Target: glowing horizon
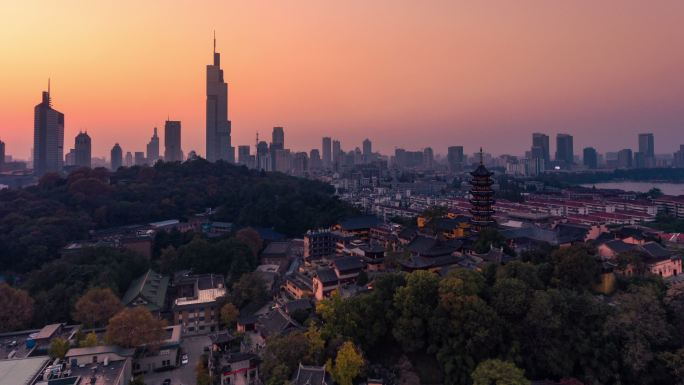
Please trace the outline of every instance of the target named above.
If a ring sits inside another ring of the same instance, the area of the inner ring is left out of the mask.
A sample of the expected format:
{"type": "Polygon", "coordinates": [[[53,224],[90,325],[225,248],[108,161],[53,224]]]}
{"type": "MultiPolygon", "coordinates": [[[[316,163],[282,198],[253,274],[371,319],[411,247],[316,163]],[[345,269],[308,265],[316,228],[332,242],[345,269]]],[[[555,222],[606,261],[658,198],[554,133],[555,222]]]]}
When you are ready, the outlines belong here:
{"type": "Polygon", "coordinates": [[[319,147],[323,135],[341,139],[344,150],[360,147],[363,138],[371,138],[374,148],[389,154],[396,146],[414,150],[430,146],[437,153],[445,153],[448,145],[463,145],[469,154],[484,146],[487,152],[521,154],[530,147],[532,131],[550,134],[553,152],[556,133],[571,133],[575,138],[575,154],[590,145],[603,152],[636,147],[638,132],[654,132],[657,153],[672,153],[684,142],[684,82],[681,26],[684,22],[684,3],[670,0],[654,3],[639,1],[576,1],[567,3],[529,0],[514,2],[487,0],[481,2],[433,1],[427,5],[408,1],[347,2],[339,3],[274,1],[269,3],[212,1],[202,2],[123,1],[112,4],[70,0],[47,5],[37,1],[10,2],[0,5],[0,13],[6,16],[0,41],[0,139],[6,142],[8,154],[27,160],[33,139],[33,109],[51,77],[53,106],[65,114],[65,154],[72,146],[77,132],[87,130],[93,139],[93,156],[109,158],[109,150],[118,141],[125,152],[143,151],[154,127],[159,127],[163,153],[163,125],[166,118],[183,121],[183,151],[204,154],[205,67],[211,63],[213,29],[229,89],[229,116],[233,124],[232,145],[254,144],[256,132],[269,140],[273,125],[285,127],[286,146],[300,151],[319,147]]]}

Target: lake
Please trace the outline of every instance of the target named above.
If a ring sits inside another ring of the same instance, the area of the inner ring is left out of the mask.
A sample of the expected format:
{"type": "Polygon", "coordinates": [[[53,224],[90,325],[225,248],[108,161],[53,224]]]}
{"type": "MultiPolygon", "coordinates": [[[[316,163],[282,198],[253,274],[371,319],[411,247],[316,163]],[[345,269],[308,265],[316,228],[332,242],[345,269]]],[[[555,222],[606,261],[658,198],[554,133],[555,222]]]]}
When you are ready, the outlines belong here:
{"type": "Polygon", "coordinates": [[[618,189],[626,191],[643,192],[647,192],[652,188],[657,188],[667,195],[684,195],[684,183],[669,183],[647,182],[637,182],[624,181],[620,182],[608,182],[589,184],[582,184],[581,186],[590,188],[594,186],[598,189],[618,189]]]}

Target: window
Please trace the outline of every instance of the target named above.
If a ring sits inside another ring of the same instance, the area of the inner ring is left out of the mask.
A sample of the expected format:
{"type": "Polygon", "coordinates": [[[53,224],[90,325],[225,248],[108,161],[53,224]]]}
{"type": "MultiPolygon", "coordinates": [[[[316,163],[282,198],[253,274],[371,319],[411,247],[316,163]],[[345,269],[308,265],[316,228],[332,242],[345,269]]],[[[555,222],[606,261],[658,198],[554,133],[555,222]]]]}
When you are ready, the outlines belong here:
{"type": "Polygon", "coordinates": [[[92,361],[93,363],[97,363],[98,362],[98,358],[96,355],[92,357],[92,361]]]}

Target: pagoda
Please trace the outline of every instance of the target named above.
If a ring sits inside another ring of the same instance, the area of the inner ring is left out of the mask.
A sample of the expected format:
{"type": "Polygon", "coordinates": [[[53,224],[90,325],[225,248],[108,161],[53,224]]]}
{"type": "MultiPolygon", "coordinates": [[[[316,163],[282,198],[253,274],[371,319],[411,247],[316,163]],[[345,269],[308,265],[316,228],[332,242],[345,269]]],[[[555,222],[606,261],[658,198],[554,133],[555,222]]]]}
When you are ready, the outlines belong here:
{"type": "Polygon", "coordinates": [[[493,198],[494,192],[491,187],[493,183],[492,177],[493,173],[488,170],[484,165],[482,148],[480,148],[480,163],[478,167],[469,174],[473,177],[470,182],[471,186],[470,192],[471,196],[470,202],[472,207],[470,210],[472,217],[472,225],[476,231],[480,231],[485,228],[494,226],[496,223],[493,218],[494,210],[493,211],[494,200],[493,198]]]}

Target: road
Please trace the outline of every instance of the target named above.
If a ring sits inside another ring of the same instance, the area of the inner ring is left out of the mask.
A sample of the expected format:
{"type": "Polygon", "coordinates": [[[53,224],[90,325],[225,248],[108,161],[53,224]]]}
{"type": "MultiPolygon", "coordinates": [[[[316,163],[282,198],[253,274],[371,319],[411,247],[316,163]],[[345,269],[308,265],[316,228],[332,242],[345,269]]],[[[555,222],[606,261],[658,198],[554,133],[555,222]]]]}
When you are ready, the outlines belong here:
{"type": "Polygon", "coordinates": [[[164,379],[171,378],[171,385],[194,385],[196,382],[195,368],[199,359],[203,353],[204,347],[212,345],[209,336],[193,336],[183,338],[181,344],[183,352],[187,353],[189,357],[189,363],[173,370],[155,373],[149,373],[144,376],[144,381],[146,385],[161,385],[164,379]]]}

